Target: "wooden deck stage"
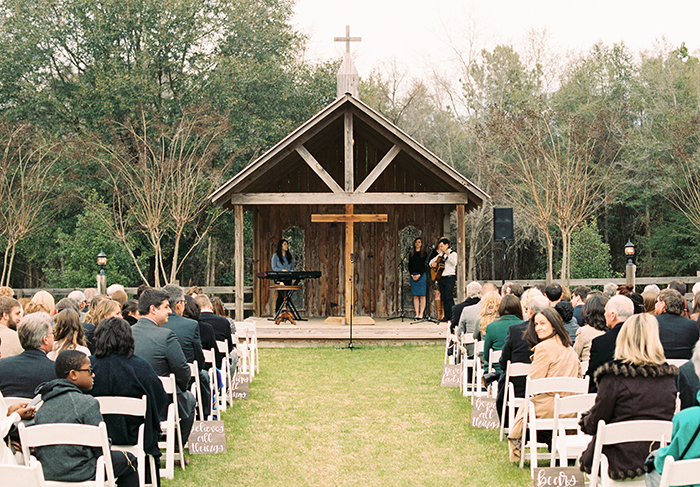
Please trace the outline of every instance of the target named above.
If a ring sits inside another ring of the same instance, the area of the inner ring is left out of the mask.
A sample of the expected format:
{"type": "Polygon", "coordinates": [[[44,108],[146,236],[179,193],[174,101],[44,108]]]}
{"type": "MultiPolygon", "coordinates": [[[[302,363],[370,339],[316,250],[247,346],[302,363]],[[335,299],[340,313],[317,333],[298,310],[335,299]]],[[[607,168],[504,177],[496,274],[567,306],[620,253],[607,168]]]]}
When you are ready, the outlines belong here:
{"type": "MultiPolygon", "coordinates": [[[[277,325],[266,317],[249,317],[245,321],[256,323],[257,335],[260,348],[289,347],[337,346],[348,345],[350,328],[348,325],[325,323],[325,318],[312,318],[307,321],[297,321],[296,325],[286,322],[277,325]]],[[[403,322],[399,319],[390,320],[384,319],[375,319],[375,325],[363,325],[353,324],[353,344],[360,345],[380,345],[393,346],[407,344],[429,344],[444,343],[448,329],[446,323],[437,324],[430,322],[411,324],[413,319],[405,318],[403,322]]]]}

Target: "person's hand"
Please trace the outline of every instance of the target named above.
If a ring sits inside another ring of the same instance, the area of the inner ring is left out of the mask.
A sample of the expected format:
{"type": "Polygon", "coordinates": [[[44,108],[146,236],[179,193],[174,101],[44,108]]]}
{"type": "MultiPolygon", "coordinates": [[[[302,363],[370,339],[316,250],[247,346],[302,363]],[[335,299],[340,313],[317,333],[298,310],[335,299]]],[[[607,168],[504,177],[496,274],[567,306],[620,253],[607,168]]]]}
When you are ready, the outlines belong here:
{"type": "Polygon", "coordinates": [[[437,262],[432,262],[430,265],[430,267],[435,268],[437,266],[437,262]]]}
{"type": "Polygon", "coordinates": [[[26,407],[29,402],[25,402],[21,403],[16,403],[12,405],[8,408],[8,416],[15,412],[19,414],[21,418],[26,420],[34,417],[36,409],[33,407],[26,407]]]}
{"type": "Polygon", "coordinates": [[[417,281],[418,280],[420,276],[418,275],[411,275],[412,279],[415,281],[417,281]]]}

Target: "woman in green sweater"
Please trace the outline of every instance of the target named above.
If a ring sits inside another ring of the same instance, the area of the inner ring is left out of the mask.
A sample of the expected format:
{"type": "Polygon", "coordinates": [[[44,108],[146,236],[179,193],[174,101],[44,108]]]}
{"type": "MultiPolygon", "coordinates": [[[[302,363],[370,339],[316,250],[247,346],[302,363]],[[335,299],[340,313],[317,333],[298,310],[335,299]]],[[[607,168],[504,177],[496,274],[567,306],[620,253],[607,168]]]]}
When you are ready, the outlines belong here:
{"type": "MultiPolygon", "coordinates": [[[[488,325],[486,329],[484,348],[484,353],[482,361],[485,371],[488,366],[488,358],[491,350],[501,350],[504,345],[509,326],[515,324],[523,322],[522,308],[519,300],[516,296],[508,294],[504,296],[501,301],[498,310],[499,318],[488,325]]],[[[498,361],[495,361],[494,367],[497,372],[501,372],[498,361]]]]}

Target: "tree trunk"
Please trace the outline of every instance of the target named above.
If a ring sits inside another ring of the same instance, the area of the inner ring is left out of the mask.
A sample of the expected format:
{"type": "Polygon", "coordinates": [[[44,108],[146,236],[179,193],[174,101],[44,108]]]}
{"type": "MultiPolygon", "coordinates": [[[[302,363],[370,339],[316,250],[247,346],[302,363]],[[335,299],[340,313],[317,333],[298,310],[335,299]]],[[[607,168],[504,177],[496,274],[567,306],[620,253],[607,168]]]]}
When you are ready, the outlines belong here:
{"type": "Polygon", "coordinates": [[[211,264],[212,260],[212,239],[210,235],[208,238],[207,252],[206,275],[205,282],[208,287],[212,286],[211,282],[212,268],[211,264]]]}
{"type": "Polygon", "coordinates": [[[8,256],[11,246],[11,241],[9,237],[8,236],[8,240],[5,252],[4,251],[4,255],[3,268],[2,277],[0,280],[0,285],[8,285],[6,284],[5,283],[5,277],[7,274],[8,256]]]}
{"type": "Polygon", "coordinates": [[[546,283],[549,284],[553,281],[553,242],[549,232],[545,232],[545,236],[547,248],[548,267],[546,277],[546,283]]]}
{"type": "Polygon", "coordinates": [[[569,277],[568,273],[569,265],[569,246],[570,230],[566,229],[561,229],[562,241],[562,262],[560,279],[563,286],[569,286],[569,277]]]}
{"type": "Polygon", "coordinates": [[[179,246],[181,238],[182,231],[180,230],[176,232],[172,259],[169,283],[173,283],[176,277],[178,266],[179,250],[179,246]]]}
{"type": "Polygon", "coordinates": [[[13,265],[15,255],[16,247],[16,243],[15,241],[12,245],[11,255],[6,278],[6,285],[9,286],[10,284],[11,273],[13,265]]]}

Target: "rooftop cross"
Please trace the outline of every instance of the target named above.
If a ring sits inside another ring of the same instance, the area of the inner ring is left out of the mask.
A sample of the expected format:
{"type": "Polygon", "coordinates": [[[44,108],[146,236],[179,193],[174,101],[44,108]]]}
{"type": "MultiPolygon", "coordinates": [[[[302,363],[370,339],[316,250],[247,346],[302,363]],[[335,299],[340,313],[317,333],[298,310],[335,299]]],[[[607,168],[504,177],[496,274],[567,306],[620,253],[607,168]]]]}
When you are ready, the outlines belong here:
{"type": "Polygon", "coordinates": [[[346,24],[346,33],[345,37],[334,37],[334,41],[337,42],[345,42],[346,44],[346,54],[350,54],[350,42],[356,41],[358,42],[362,40],[362,38],[360,37],[350,37],[350,26],[346,24]]]}

